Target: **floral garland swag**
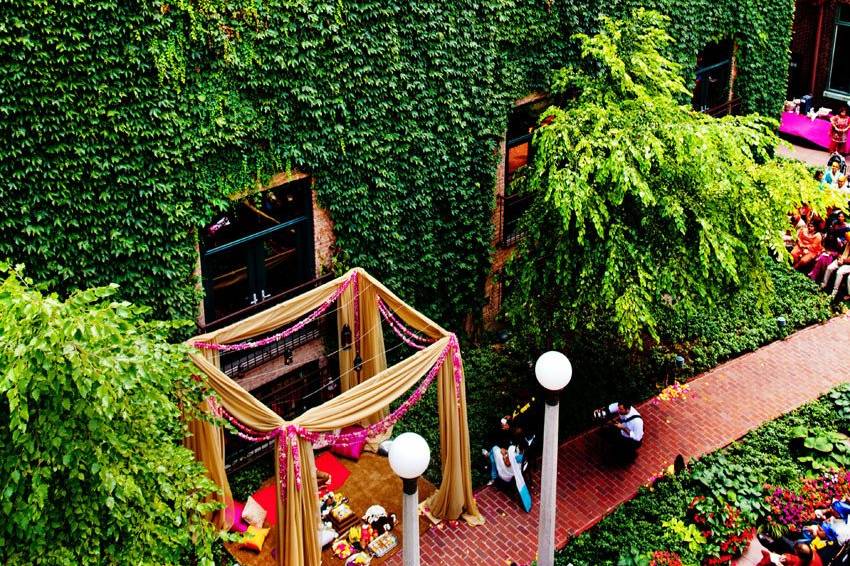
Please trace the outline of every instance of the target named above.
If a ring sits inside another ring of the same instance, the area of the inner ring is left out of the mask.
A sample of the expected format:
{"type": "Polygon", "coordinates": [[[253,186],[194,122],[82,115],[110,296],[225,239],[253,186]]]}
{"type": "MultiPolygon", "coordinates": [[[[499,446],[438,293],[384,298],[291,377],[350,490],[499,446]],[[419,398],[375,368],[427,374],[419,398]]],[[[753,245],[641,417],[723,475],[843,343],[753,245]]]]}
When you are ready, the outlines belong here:
{"type": "MultiPolygon", "coordinates": [[[[345,433],[335,433],[314,432],[295,424],[287,424],[265,433],[254,430],[242,423],[212,397],[207,400],[212,414],[228,420],[236,429],[235,433],[244,440],[260,444],[275,439],[283,446],[289,446],[292,452],[296,486],[299,491],[302,487],[301,462],[298,441],[299,437],[313,444],[351,445],[364,442],[367,438],[385,433],[403,417],[425,394],[436,378],[447,357],[451,354],[453,370],[455,401],[460,404],[463,373],[459,344],[455,334],[450,332],[448,342],[422,381],[402,404],[383,419],[361,430],[345,433]]],[[[353,284],[355,352],[358,356],[361,334],[359,308],[359,281],[357,272],[353,272],[318,308],[289,328],[260,340],[228,344],[199,341],[191,343],[198,349],[215,350],[221,352],[242,351],[268,345],[280,341],[296,332],[325,313],[342,295],[353,284]]],[[[404,343],[418,351],[425,348],[435,340],[423,337],[412,331],[397,317],[381,298],[377,297],[376,301],[381,317],[404,343]]],[[[286,496],[287,472],[286,450],[279,450],[279,459],[281,498],[286,496]]]]}

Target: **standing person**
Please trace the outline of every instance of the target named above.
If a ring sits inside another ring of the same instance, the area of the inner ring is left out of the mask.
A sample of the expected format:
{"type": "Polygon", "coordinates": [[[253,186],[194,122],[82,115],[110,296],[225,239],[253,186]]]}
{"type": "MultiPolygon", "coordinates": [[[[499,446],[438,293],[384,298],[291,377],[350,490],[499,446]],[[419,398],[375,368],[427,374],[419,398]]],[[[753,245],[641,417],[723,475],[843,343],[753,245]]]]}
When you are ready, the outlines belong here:
{"type": "Polygon", "coordinates": [[[619,401],[607,406],[608,415],[614,415],[614,419],[608,424],[603,427],[603,434],[608,443],[609,453],[612,460],[618,463],[629,463],[635,459],[638,449],[641,445],[644,434],[644,425],[642,417],[629,401],[619,401]]]}
{"type": "Polygon", "coordinates": [[[847,131],[850,130],[850,119],[846,106],[842,106],[837,115],[833,115],[830,120],[831,124],[831,134],[830,153],[837,152],[843,154],[844,152],[847,135],[847,131]]]}

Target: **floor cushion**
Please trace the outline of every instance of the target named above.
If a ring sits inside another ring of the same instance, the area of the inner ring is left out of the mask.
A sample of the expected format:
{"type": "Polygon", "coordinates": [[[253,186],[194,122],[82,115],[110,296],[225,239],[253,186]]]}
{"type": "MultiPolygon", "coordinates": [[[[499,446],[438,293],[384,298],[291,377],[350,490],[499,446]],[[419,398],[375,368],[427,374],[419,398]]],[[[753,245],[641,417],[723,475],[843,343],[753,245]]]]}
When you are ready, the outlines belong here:
{"type": "Polygon", "coordinates": [[[240,542],[239,547],[241,549],[253,550],[260,553],[265,540],[270,530],[269,528],[258,528],[250,524],[245,534],[245,538],[240,542]]]}
{"type": "MultiPolygon", "coordinates": [[[[352,459],[356,461],[359,459],[366,441],[365,435],[362,439],[355,442],[351,442],[335,444],[331,447],[331,450],[334,454],[352,459]]],[[[352,425],[341,430],[341,434],[351,433],[363,430],[363,427],[359,425],[352,425]]]]}
{"type": "Polygon", "coordinates": [[[268,515],[268,510],[263,507],[261,503],[252,496],[250,496],[247,501],[241,515],[242,520],[249,525],[259,528],[261,528],[268,515]]]}
{"type": "Polygon", "coordinates": [[[315,458],[315,465],[317,469],[330,474],[332,480],[325,487],[320,489],[320,496],[328,492],[337,490],[343,485],[350,475],[350,471],[342,465],[336,457],[331,452],[327,451],[322,453],[315,458]]]}
{"type": "Polygon", "coordinates": [[[230,524],[230,531],[244,533],[249,525],[242,520],[242,514],[245,504],[234,499],[227,507],[225,510],[225,518],[227,523],[230,524]]]}

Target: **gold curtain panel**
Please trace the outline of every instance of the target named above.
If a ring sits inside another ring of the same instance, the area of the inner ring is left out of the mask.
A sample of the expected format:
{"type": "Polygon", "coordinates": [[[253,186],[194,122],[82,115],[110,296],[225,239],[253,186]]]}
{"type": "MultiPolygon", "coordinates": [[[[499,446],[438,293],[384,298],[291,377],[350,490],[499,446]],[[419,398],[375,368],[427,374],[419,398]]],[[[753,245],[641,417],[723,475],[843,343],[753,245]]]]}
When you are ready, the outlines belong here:
{"type": "MultiPolygon", "coordinates": [[[[312,432],[328,432],[354,424],[370,425],[386,415],[389,405],[414,387],[437,362],[450,341],[450,333],[405,303],[362,269],[357,268],[324,285],[227,327],[195,337],[186,343],[194,350],[190,357],[217,395],[219,404],[242,424],[258,432],[269,432],[293,424],[312,432]],[[217,350],[195,349],[194,342],[228,344],[248,340],[296,322],[316,309],[339,289],[356,272],[357,284],[350,284],[337,300],[337,332],[346,324],[353,328],[355,304],[359,304],[361,331],[360,355],[364,363],[360,373],[353,371],[354,348],[339,351],[341,394],[328,402],[309,410],[290,422],[285,421],[221,371],[217,350]],[[393,367],[387,368],[380,314],[376,303],[379,297],[411,328],[436,341],[393,367]],[[356,288],[359,292],[359,301],[354,301],[356,288]]],[[[450,520],[463,518],[473,526],[485,521],[478,511],[472,491],[465,388],[461,387],[456,400],[452,355],[447,355],[443,362],[437,379],[441,442],[442,484],[427,503],[433,517],[450,520]]],[[[304,439],[298,439],[302,484],[297,488],[291,446],[275,442],[276,482],[279,500],[277,525],[274,533],[278,540],[278,563],[282,566],[318,566],[321,562],[321,550],[317,537],[319,516],[312,445],[304,439]],[[278,465],[281,450],[286,451],[286,495],[281,499],[281,472],[278,465]]],[[[210,478],[221,487],[221,503],[230,504],[231,495],[224,467],[224,438],[222,430],[206,422],[196,421],[189,424],[192,435],[184,442],[206,466],[210,478]]],[[[220,512],[213,518],[218,526],[225,529],[224,513],[220,512]]],[[[369,439],[373,445],[381,439],[369,439]]]]}

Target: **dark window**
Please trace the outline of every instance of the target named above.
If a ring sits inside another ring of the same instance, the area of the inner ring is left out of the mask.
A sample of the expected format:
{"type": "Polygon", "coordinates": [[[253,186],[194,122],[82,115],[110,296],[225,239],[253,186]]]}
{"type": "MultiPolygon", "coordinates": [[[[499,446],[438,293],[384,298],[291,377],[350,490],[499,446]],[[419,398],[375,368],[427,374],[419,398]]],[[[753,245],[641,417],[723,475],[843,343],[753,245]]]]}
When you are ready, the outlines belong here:
{"type": "Polygon", "coordinates": [[[531,141],[541,115],[553,102],[550,97],[544,97],[512,109],[509,119],[506,139],[505,194],[509,193],[510,184],[517,170],[530,163],[532,155],[532,146],[531,141]]]}
{"type": "Polygon", "coordinates": [[[724,41],[709,44],[698,54],[697,61],[696,81],[692,103],[694,109],[703,112],[710,112],[715,108],[726,104],[729,100],[733,45],[731,40],[722,40],[724,41]]]}
{"type": "Polygon", "coordinates": [[[203,229],[200,239],[205,300],[206,324],[273,297],[314,278],[314,252],[310,179],[302,179],[248,197],[237,203],[203,229]]]}
{"type": "Polygon", "coordinates": [[[501,245],[512,245],[518,238],[517,228],[518,222],[526,210],[530,201],[529,195],[523,194],[514,194],[512,183],[518,171],[530,164],[533,157],[532,137],[541,115],[548,107],[555,103],[552,98],[547,96],[514,108],[509,118],[506,139],[506,153],[504,183],[504,196],[499,198],[500,240],[501,245]]]}
{"type": "Polygon", "coordinates": [[[846,94],[850,94],[850,6],[840,5],[838,9],[834,29],[833,47],[831,59],[828,86],[829,90],[846,94]]]}

